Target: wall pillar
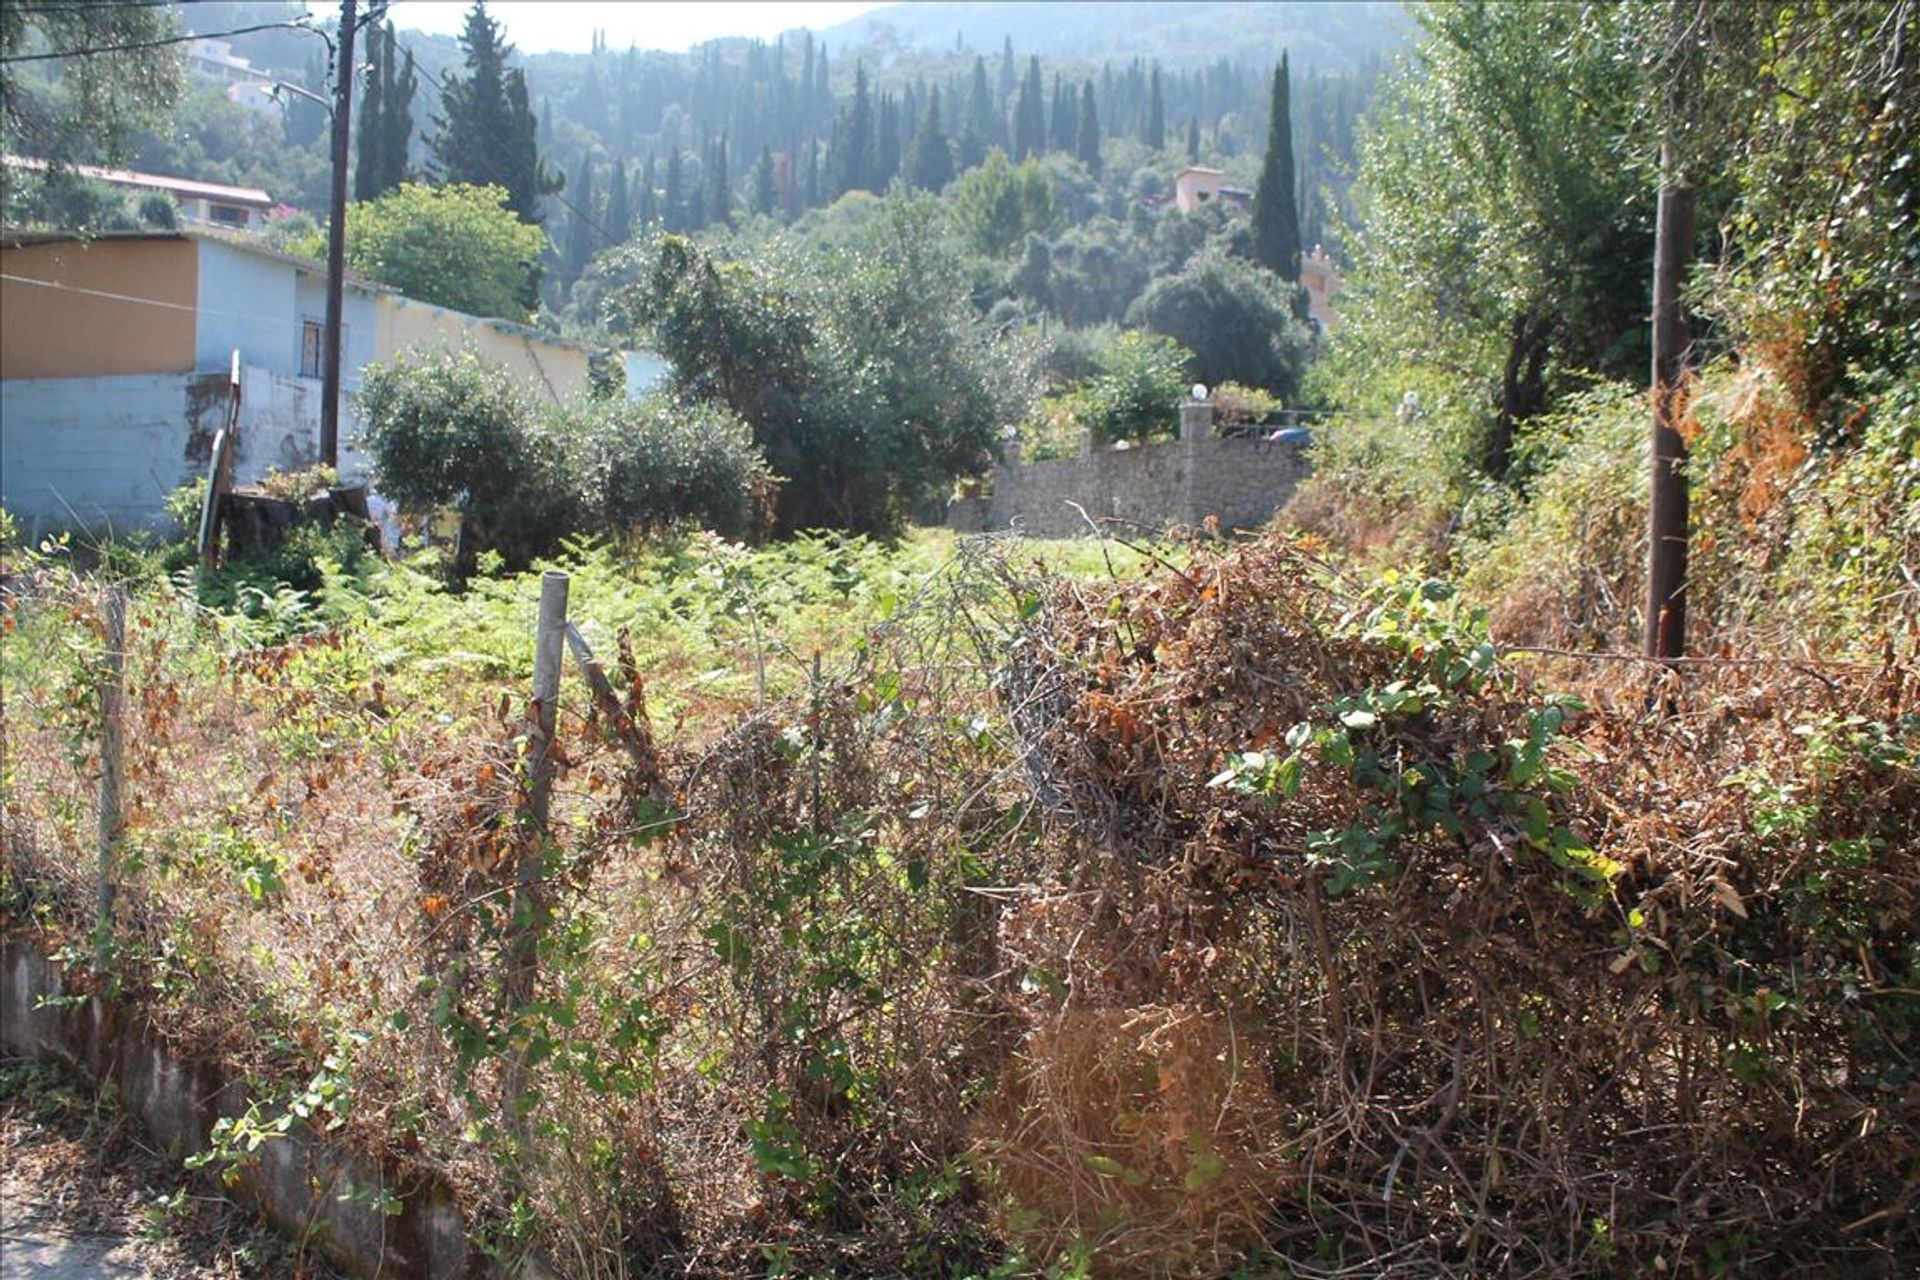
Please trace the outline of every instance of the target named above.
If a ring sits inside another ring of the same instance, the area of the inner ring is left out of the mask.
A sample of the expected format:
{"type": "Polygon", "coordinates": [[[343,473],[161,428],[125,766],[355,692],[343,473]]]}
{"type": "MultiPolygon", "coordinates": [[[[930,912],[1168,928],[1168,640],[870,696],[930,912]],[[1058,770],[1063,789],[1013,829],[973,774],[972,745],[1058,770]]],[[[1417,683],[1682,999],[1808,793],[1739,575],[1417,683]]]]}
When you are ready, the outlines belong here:
{"type": "Polygon", "coordinates": [[[1183,400],[1179,407],[1180,437],[1184,442],[1211,438],[1213,425],[1213,406],[1209,400],[1183,400]]]}
{"type": "Polygon", "coordinates": [[[1213,439],[1213,405],[1209,399],[1185,399],[1179,406],[1181,467],[1182,471],[1180,500],[1178,504],[1179,520],[1197,529],[1208,513],[1200,510],[1198,474],[1202,466],[1201,451],[1204,443],[1213,439]]]}

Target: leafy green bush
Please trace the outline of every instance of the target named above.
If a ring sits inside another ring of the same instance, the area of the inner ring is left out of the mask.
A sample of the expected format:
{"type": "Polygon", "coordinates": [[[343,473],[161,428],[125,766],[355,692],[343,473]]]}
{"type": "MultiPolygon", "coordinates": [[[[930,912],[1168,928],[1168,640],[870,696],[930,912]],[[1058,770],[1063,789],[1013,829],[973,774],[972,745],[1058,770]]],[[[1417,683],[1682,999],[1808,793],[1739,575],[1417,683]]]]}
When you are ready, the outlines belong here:
{"type": "Polygon", "coordinates": [[[582,513],[569,480],[560,437],[539,423],[525,394],[504,366],[487,360],[471,349],[437,348],[368,367],[360,394],[378,490],[407,510],[458,507],[469,534],[469,553],[483,547],[498,551],[510,565],[523,565],[555,544],[561,535],[582,526],[582,513]]]}
{"type": "Polygon", "coordinates": [[[1067,456],[1077,451],[1080,431],[1091,431],[1096,441],[1109,444],[1120,440],[1141,441],[1172,432],[1177,426],[1176,405],[1186,392],[1186,365],[1192,354],[1169,338],[1137,331],[1120,334],[1097,353],[1098,371],[1062,393],[1042,399],[1029,414],[1022,429],[1031,458],[1067,456]]]}
{"type": "Polygon", "coordinates": [[[1209,385],[1231,380],[1271,390],[1287,401],[1296,398],[1310,343],[1306,330],[1294,314],[1296,288],[1270,272],[1230,255],[1221,244],[1209,243],[1175,274],[1156,278],[1128,311],[1128,321],[1175,339],[1192,350],[1191,373],[1209,385]]]}
{"type": "Polygon", "coordinates": [[[720,405],[654,396],[640,402],[602,401],[563,414],[574,481],[582,488],[582,502],[601,531],[654,530],[681,523],[698,523],[734,538],[756,531],[773,480],[743,421],[720,405]]]}
{"type": "Polygon", "coordinates": [[[138,202],[137,212],[140,223],[144,226],[158,230],[177,230],[179,223],[179,209],[172,197],[162,192],[155,191],[148,194],[138,202]]]}
{"type": "Polygon", "coordinates": [[[348,215],[346,253],[353,268],[414,298],[480,316],[525,320],[534,306],[540,254],[547,241],[543,231],[522,222],[507,204],[507,193],[499,188],[454,184],[440,187],[408,183],[377,199],[354,205],[348,215]]]}
{"type": "Polygon", "coordinates": [[[556,549],[564,537],[584,533],[612,534],[694,520],[737,534],[755,528],[755,498],[763,496],[773,479],[738,418],[715,404],[657,399],[637,404],[589,399],[539,416],[506,369],[472,350],[439,349],[412,354],[368,369],[361,394],[378,489],[406,510],[457,507],[464,523],[469,560],[488,550],[516,568],[556,549]]]}
{"type": "Polygon", "coordinates": [[[1120,330],[1112,323],[1094,327],[1061,329],[1053,334],[1043,367],[1051,385],[1058,387],[1092,378],[1101,371],[1105,354],[1120,335],[1120,330]]]}
{"type": "Polygon", "coordinates": [[[1125,333],[1103,353],[1101,373],[1086,385],[1091,411],[1090,423],[1097,439],[1109,442],[1122,439],[1141,440],[1177,427],[1176,406],[1186,390],[1186,372],[1194,354],[1174,339],[1143,332],[1125,333]]]}
{"type": "Polygon", "coordinates": [[[993,330],[967,302],[965,269],[936,201],[924,196],[895,196],[884,202],[854,248],[806,256],[780,244],[731,261],[681,236],[661,236],[635,259],[639,282],[617,294],[610,305],[673,362],[675,386],[685,397],[723,402],[751,427],[755,441],[783,481],[777,523],[787,531],[824,526],[874,531],[895,529],[914,504],[985,468],[1006,424],[1020,421],[1032,392],[1033,345],[1022,334],[993,330]]]}

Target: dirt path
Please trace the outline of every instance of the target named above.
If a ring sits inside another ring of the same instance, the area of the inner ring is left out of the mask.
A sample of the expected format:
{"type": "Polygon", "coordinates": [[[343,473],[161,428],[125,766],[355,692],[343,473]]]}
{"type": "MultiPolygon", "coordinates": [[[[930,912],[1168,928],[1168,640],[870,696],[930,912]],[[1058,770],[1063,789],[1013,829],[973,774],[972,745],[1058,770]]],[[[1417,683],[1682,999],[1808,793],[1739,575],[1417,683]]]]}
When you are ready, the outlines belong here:
{"type": "Polygon", "coordinates": [[[302,1258],[280,1237],[259,1228],[244,1211],[190,1177],[179,1164],[144,1145],[144,1134],[113,1105],[96,1100],[72,1078],[43,1066],[0,1059],[0,1280],[170,1280],[304,1277],[308,1280],[326,1280],[334,1274],[317,1261],[302,1258]]]}

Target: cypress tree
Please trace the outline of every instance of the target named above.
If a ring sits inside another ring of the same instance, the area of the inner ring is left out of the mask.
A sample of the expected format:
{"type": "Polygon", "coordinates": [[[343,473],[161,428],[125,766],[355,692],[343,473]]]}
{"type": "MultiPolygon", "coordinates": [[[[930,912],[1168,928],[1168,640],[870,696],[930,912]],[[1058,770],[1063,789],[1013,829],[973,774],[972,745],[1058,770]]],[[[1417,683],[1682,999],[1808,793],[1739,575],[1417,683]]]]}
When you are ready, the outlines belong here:
{"type": "Polygon", "coordinates": [[[1289,281],[1298,281],[1301,248],[1290,116],[1290,77],[1286,52],[1273,75],[1270,125],[1265,155],[1254,198],[1251,229],[1254,260],[1289,281]]]}
{"type": "Polygon", "coordinates": [[[1187,150],[1189,162],[1196,165],[1200,157],[1200,132],[1196,116],[1190,116],[1187,138],[1187,150]]]}
{"type": "Polygon", "coordinates": [[[898,102],[891,94],[884,93],[880,95],[871,188],[876,191],[884,191],[900,170],[901,153],[898,102]]]}
{"type": "Polygon", "coordinates": [[[565,264],[567,280],[577,280],[583,274],[597,247],[597,234],[593,226],[593,172],[590,155],[583,153],[573,185],[565,264]]]}
{"type": "Polygon", "coordinates": [[[917,188],[936,193],[942,190],[953,179],[953,163],[950,145],[941,128],[939,89],[933,91],[930,100],[914,139],[909,160],[908,181],[917,188]]]}
{"type": "Polygon", "coordinates": [[[630,202],[629,181],[623,158],[616,162],[612,175],[607,210],[606,227],[607,237],[613,246],[624,245],[632,236],[633,221],[630,202]]]}
{"type": "Polygon", "coordinates": [[[418,83],[412,51],[406,52],[403,62],[396,64],[397,40],[392,23],[387,23],[384,36],[386,54],[385,71],[388,77],[382,93],[385,119],[385,138],[381,153],[383,168],[380,178],[383,193],[406,182],[409,174],[409,157],[413,125],[412,106],[418,83]],[[396,65],[403,67],[397,74],[393,69],[396,65]]]}
{"type": "Polygon", "coordinates": [[[788,146],[778,175],[780,195],[786,219],[790,221],[798,217],[803,210],[804,192],[802,188],[803,176],[801,172],[801,130],[796,122],[790,132],[788,146]]]}
{"type": "Polygon", "coordinates": [[[379,33],[376,29],[368,43],[373,57],[359,106],[352,191],[355,202],[371,201],[381,193],[378,183],[384,167],[381,154],[385,144],[386,124],[382,92],[385,84],[383,73],[379,33]]]}
{"type": "Polygon", "coordinates": [[[1021,84],[1014,120],[1014,159],[1023,160],[1043,150],[1046,143],[1046,137],[1042,81],[1037,56],[1031,56],[1027,74],[1021,84]]]}
{"type": "Polygon", "coordinates": [[[1157,63],[1152,70],[1150,82],[1149,97],[1143,140],[1148,147],[1155,151],[1163,150],[1165,143],[1165,124],[1160,72],[1157,63]]]}
{"type": "Polygon", "coordinates": [[[838,132],[835,175],[836,195],[857,189],[871,190],[873,176],[872,141],[873,131],[872,110],[863,63],[857,63],[855,93],[853,102],[838,132]]]}
{"type": "Polygon", "coordinates": [[[1055,93],[1055,102],[1050,133],[1050,150],[1072,155],[1076,151],[1079,129],[1079,96],[1070,84],[1064,85],[1056,74],[1055,93]]]}
{"type": "Polygon", "coordinates": [[[683,168],[680,150],[676,145],[670,152],[666,163],[662,204],[662,219],[667,230],[673,232],[683,232],[690,229],[687,222],[685,194],[682,190],[683,168]]]}
{"type": "Polygon", "coordinates": [[[448,73],[444,80],[443,115],[436,120],[438,132],[432,143],[444,181],[499,186],[507,190],[509,206],[527,223],[540,222],[540,197],[560,189],[563,180],[549,174],[539,159],[536,120],[530,106],[524,74],[505,65],[512,48],[502,40],[499,25],[486,14],[483,0],[476,0],[460,39],[465,63],[464,73],[448,73]]]}
{"type": "Polygon", "coordinates": [[[754,167],[752,189],[752,212],[764,217],[772,217],[775,197],[774,184],[774,163],[770,144],[763,143],[760,156],[754,167]]]}
{"type": "Polygon", "coordinates": [[[812,123],[811,103],[814,72],[814,52],[812,35],[810,29],[804,36],[802,67],[799,84],[803,101],[807,109],[802,111],[802,119],[808,123],[812,123]]]}
{"type": "Polygon", "coordinates": [[[443,116],[435,121],[439,131],[432,143],[445,181],[502,185],[495,154],[509,133],[504,79],[506,48],[501,40],[499,26],[486,13],[483,0],[476,0],[460,39],[465,63],[464,74],[449,72],[444,79],[443,116]]]}
{"type": "Polygon", "coordinates": [[[1100,129],[1092,80],[1088,79],[1083,86],[1078,124],[1078,133],[1075,151],[1077,158],[1097,177],[1101,172],[1102,166],[1100,129]]]}
{"type": "Polygon", "coordinates": [[[983,57],[976,56],[966,115],[959,142],[960,155],[959,161],[962,171],[976,166],[984,160],[987,150],[995,140],[995,122],[998,114],[991,98],[983,57]]]}
{"type": "Polygon", "coordinates": [[[723,134],[713,148],[708,162],[704,204],[707,223],[731,223],[732,205],[727,138],[723,134]]]}
{"type": "Polygon", "coordinates": [[[999,65],[998,82],[998,98],[1001,116],[1004,116],[1006,106],[1016,87],[1016,67],[1010,35],[1004,37],[1003,49],[999,65]]]}
{"type": "Polygon", "coordinates": [[[536,141],[537,121],[531,109],[524,72],[514,67],[505,76],[508,129],[503,177],[510,206],[520,213],[523,220],[537,224],[542,220],[541,198],[564,189],[564,175],[550,171],[540,156],[536,141]]]}
{"type": "Polygon", "coordinates": [[[659,200],[655,188],[655,176],[656,170],[654,154],[649,151],[642,171],[636,216],[640,226],[649,228],[661,220],[659,200]]]}

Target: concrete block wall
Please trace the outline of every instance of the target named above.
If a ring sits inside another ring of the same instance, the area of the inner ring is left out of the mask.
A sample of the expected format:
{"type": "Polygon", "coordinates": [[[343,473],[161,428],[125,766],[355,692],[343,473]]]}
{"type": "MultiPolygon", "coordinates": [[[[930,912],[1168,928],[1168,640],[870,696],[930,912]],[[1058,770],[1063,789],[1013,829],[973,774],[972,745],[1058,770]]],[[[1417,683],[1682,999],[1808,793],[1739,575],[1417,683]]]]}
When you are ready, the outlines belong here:
{"type": "Polygon", "coordinates": [[[157,527],[165,522],[164,501],[169,493],[204,470],[214,437],[224,421],[225,402],[198,383],[213,376],[173,374],[107,378],[9,379],[0,384],[0,503],[30,531],[79,526],[120,530],[157,527]]]}
{"type": "MultiPolygon", "coordinates": [[[[215,438],[228,413],[228,374],[224,372],[100,378],[7,379],[0,384],[0,503],[31,533],[75,527],[121,531],[166,527],[165,498],[182,484],[205,479],[215,438]]],[[[270,470],[296,470],[312,464],[317,455],[320,382],[247,366],[242,369],[242,408],[233,476],[239,484],[255,483],[270,470]]],[[[360,431],[349,398],[342,414],[340,472],[350,480],[365,477],[367,461],[356,445],[360,431]]]]}
{"type": "Polygon", "coordinates": [[[1200,524],[1215,515],[1226,529],[1258,527],[1283,506],[1309,467],[1302,446],[1257,440],[1200,438],[1155,444],[1123,450],[1096,449],[1078,458],[1030,464],[1003,464],[995,469],[992,496],[953,503],[947,521],[956,528],[977,533],[1016,529],[1033,537],[1068,537],[1092,534],[1088,520],[1114,519],[1149,528],[1200,524]]]}

